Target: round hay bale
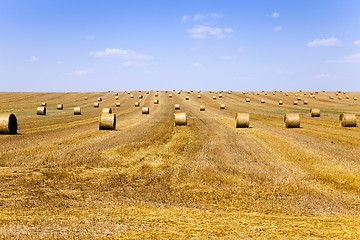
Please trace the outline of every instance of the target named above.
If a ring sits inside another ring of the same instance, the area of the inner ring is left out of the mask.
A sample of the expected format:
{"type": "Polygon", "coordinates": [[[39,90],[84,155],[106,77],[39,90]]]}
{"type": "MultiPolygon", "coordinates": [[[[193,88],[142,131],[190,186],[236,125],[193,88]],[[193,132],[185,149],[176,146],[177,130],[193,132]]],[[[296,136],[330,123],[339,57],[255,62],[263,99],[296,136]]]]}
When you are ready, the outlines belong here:
{"type": "Polygon", "coordinates": [[[329,95],[329,99],[334,99],[334,97],[330,96],[329,95]]]}
{"type": "Polygon", "coordinates": [[[134,95],[130,95],[130,98],[134,98],[134,95]]]}
{"type": "Polygon", "coordinates": [[[213,100],[216,100],[216,96],[213,96],[213,100]]]}
{"type": "Polygon", "coordinates": [[[17,123],[17,119],[15,115],[11,113],[4,113],[0,114],[0,134],[17,134],[17,130],[18,126],[17,123]]]}
{"type": "Polygon", "coordinates": [[[284,119],[285,127],[288,128],[299,128],[300,126],[300,118],[299,114],[295,114],[297,113],[293,114],[285,114],[284,119]]]}
{"type": "Polygon", "coordinates": [[[101,97],[99,98],[98,99],[99,102],[103,100],[102,99],[101,97]]]}
{"type": "Polygon", "coordinates": [[[63,104],[58,104],[57,106],[57,110],[63,110],[63,104]]]}
{"type": "Polygon", "coordinates": [[[169,94],[169,98],[172,98],[172,94],[169,94]]]}
{"type": "Polygon", "coordinates": [[[178,91],[178,94],[181,94],[181,91],[178,91]]]}
{"type": "Polygon", "coordinates": [[[88,100],[88,98],[86,97],[84,97],[84,100],[88,100]]]}
{"type": "Polygon", "coordinates": [[[225,109],[226,107],[226,105],[222,104],[220,105],[220,109],[225,109]]]}
{"type": "Polygon", "coordinates": [[[149,94],[151,92],[147,91],[146,94],[149,94]]]}
{"type": "Polygon", "coordinates": [[[355,97],[352,99],[356,101],[357,99],[357,97],[355,97]]]}
{"type": "Polygon", "coordinates": [[[95,102],[97,103],[94,103],[94,108],[99,108],[99,103],[95,102]]]}
{"type": "Polygon", "coordinates": [[[197,98],[201,98],[201,95],[197,95],[197,98]]]}
{"type": "Polygon", "coordinates": [[[42,102],[41,105],[42,106],[47,106],[47,103],[46,102],[42,102]]]}
{"type": "Polygon", "coordinates": [[[311,117],[320,117],[320,109],[318,108],[311,108],[310,111],[311,117]]]}
{"type": "Polygon", "coordinates": [[[245,98],[246,102],[250,102],[250,98],[246,98],[246,100],[245,98]]]}
{"type": "Polygon", "coordinates": [[[116,91],[115,96],[118,96],[118,93],[116,91]]]}
{"type": "Polygon", "coordinates": [[[261,100],[261,103],[265,103],[265,100],[261,100]]]}
{"type": "Polygon", "coordinates": [[[247,128],[249,127],[250,119],[250,114],[248,113],[236,113],[235,119],[236,127],[237,128],[247,128]]]}
{"type": "Polygon", "coordinates": [[[268,95],[267,91],[266,93],[265,91],[264,95],[268,95]]]}
{"type": "Polygon", "coordinates": [[[118,100],[120,98],[117,96],[115,96],[115,100],[118,100]]]}
{"type": "Polygon", "coordinates": [[[154,100],[154,104],[159,104],[159,100],[154,100]]]}
{"type": "Polygon", "coordinates": [[[348,95],[347,94],[346,99],[350,99],[350,96],[348,95]]]}
{"type": "Polygon", "coordinates": [[[187,118],[186,113],[176,113],[174,114],[175,116],[175,126],[182,125],[187,125],[187,118]]]}
{"type": "Polygon", "coordinates": [[[283,101],[281,99],[279,102],[279,105],[283,105],[283,101]]]}
{"type": "Polygon", "coordinates": [[[300,101],[301,101],[301,97],[297,97],[297,100],[300,101]]]}
{"type": "Polygon", "coordinates": [[[74,115],[81,115],[81,108],[79,107],[75,107],[74,110],[74,115]]]}
{"type": "Polygon", "coordinates": [[[99,130],[115,130],[116,126],[116,115],[114,114],[104,113],[100,115],[99,128],[99,130]]]}
{"type": "Polygon", "coordinates": [[[298,102],[297,101],[293,101],[293,105],[298,105],[298,102]]]}
{"type": "Polygon", "coordinates": [[[190,94],[190,91],[187,91],[187,94],[190,94]]]}
{"type": "Polygon", "coordinates": [[[158,93],[155,93],[155,97],[158,97],[158,93]]]}
{"type": "Polygon", "coordinates": [[[142,99],[144,97],[141,95],[139,95],[139,99],[142,99]]]}
{"type": "Polygon", "coordinates": [[[308,101],[306,100],[304,100],[303,104],[306,105],[308,104],[308,101]]]}
{"type": "Polygon", "coordinates": [[[285,93],[285,96],[289,96],[289,94],[287,93],[285,93]]]}
{"type": "Polygon", "coordinates": [[[126,92],[129,94],[130,94],[130,92],[126,92]]]}
{"type": "Polygon", "coordinates": [[[342,100],[342,97],[340,96],[337,98],[340,100],[342,100]]]}
{"type": "Polygon", "coordinates": [[[203,105],[200,106],[200,111],[205,111],[205,106],[203,105]]]}
{"type": "Polygon", "coordinates": [[[180,104],[175,104],[174,106],[175,110],[179,110],[180,108],[180,104]]]}
{"type": "Polygon", "coordinates": [[[222,98],[222,94],[219,94],[219,98],[222,98]]]}
{"type": "Polygon", "coordinates": [[[106,113],[111,114],[112,113],[112,109],[110,108],[103,108],[102,111],[102,113],[106,113]]]}
{"type": "Polygon", "coordinates": [[[149,107],[143,107],[142,110],[142,114],[149,114],[149,107]]]}
{"type": "Polygon", "coordinates": [[[116,102],[116,107],[120,107],[121,103],[120,105],[120,102],[116,102]]]}
{"type": "Polygon", "coordinates": [[[354,114],[346,114],[342,113],[339,118],[340,125],[343,127],[355,127],[357,126],[356,119],[356,115],[354,114]]]}
{"type": "Polygon", "coordinates": [[[38,107],[37,110],[37,115],[46,115],[46,107],[38,107]]]}
{"type": "Polygon", "coordinates": [[[186,96],[185,100],[189,100],[189,96],[186,96]]]}
{"type": "Polygon", "coordinates": [[[135,107],[139,107],[140,105],[140,103],[138,102],[136,102],[134,103],[135,107]]]}

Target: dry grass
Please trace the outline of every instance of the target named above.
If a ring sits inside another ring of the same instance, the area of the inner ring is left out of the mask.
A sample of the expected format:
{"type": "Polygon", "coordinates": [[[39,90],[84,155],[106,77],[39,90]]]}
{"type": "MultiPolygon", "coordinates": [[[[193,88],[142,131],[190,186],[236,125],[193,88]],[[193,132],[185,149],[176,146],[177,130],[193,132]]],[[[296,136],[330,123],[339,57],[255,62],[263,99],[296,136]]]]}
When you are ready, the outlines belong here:
{"type": "MultiPolygon", "coordinates": [[[[98,122],[101,109],[93,107],[93,102],[102,97],[102,107],[113,107],[115,100],[112,93],[0,93],[0,112],[14,112],[18,120],[20,135],[0,135],[0,237],[5,238],[158,238],[162,239],[193,238],[197,239],[216,238],[277,238],[284,239],[295,238],[354,239],[359,238],[360,218],[360,128],[340,128],[338,121],[339,113],[360,113],[360,105],[352,98],[360,97],[360,93],[346,93],[350,96],[340,101],[328,99],[336,93],[318,93],[307,105],[292,105],[297,93],[289,92],[272,95],[232,92],[221,100],[227,109],[220,110],[217,102],[212,100],[213,93],[202,92],[201,98],[197,98],[197,93],[189,92],[190,101],[175,93],[172,98],[160,91],[158,98],[162,104],[151,104],[155,99],[155,95],[142,93],[141,105],[150,106],[151,115],[141,115],[126,92],[119,92],[120,107],[112,110],[117,116],[116,131],[98,131],[98,122]],[[285,129],[283,121],[284,114],[297,112],[301,114],[301,129],[285,129]],[[234,117],[236,112],[247,112],[251,114],[251,128],[234,128],[234,117]],[[181,112],[187,112],[188,126],[174,127],[174,103],[181,104],[181,112]],[[34,112],[39,103],[44,101],[49,104],[47,115],[40,118],[34,112]],[[309,108],[321,108],[321,118],[311,118],[309,108]],[[74,106],[81,107],[82,115],[73,116],[74,106]],[[56,105],[59,100],[65,105],[63,111],[56,111],[56,105]],[[199,105],[206,105],[206,111],[199,111],[199,105]],[[284,103],[283,107],[278,105],[280,98],[284,103]],[[244,101],[250,94],[251,102],[244,101]],[[84,101],[85,95],[91,101],[84,101]],[[262,98],[267,104],[261,104],[262,98]]],[[[311,94],[302,95],[302,100],[309,100],[311,94]]]]}

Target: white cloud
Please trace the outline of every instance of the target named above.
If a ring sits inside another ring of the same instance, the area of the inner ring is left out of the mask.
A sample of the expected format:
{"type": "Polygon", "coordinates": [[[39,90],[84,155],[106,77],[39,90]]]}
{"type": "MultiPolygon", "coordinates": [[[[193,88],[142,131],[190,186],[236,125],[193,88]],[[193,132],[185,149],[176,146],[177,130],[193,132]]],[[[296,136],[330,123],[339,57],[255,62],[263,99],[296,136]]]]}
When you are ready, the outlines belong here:
{"type": "Polygon", "coordinates": [[[69,75],[78,76],[82,76],[95,73],[93,69],[90,69],[86,70],[75,70],[69,73],[69,75]]]}
{"type": "Polygon", "coordinates": [[[280,26],[278,26],[273,29],[276,31],[281,31],[282,29],[282,27],[280,26]]]}
{"type": "Polygon", "coordinates": [[[40,61],[40,58],[39,58],[35,56],[32,56],[28,58],[28,61],[34,63],[32,62],[36,62],[40,61]]]}
{"type": "Polygon", "coordinates": [[[350,55],[344,57],[344,58],[340,60],[340,63],[358,64],[360,64],[360,53],[356,54],[350,55]]]}
{"type": "Polygon", "coordinates": [[[107,48],[103,51],[93,51],[89,53],[90,56],[101,57],[121,57],[127,59],[146,60],[152,60],[153,58],[152,56],[143,54],[142,53],[138,53],[132,50],[127,49],[127,50],[112,48],[107,48]]]}
{"type": "Polygon", "coordinates": [[[314,76],[313,77],[313,78],[318,79],[326,79],[331,78],[331,75],[329,74],[325,74],[321,73],[323,74],[318,74],[314,76]]]}
{"type": "Polygon", "coordinates": [[[307,46],[310,47],[316,47],[314,48],[325,46],[338,46],[342,45],[342,42],[336,38],[329,38],[327,39],[316,39],[310,42],[308,42],[307,46]]]}
{"type": "Polygon", "coordinates": [[[342,59],[338,60],[326,60],[325,63],[336,63],[353,64],[360,64],[360,53],[356,53],[358,54],[348,55],[343,57],[342,59]]]}
{"type": "Polygon", "coordinates": [[[280,16],[280,14],[276,12],[275,11],[272,15],[272,18],[279,18],[280,16]]]}
{"type": "Polygon", "coordinates": [[[95,37],[94,35],[87,35],[85,38],[85,39],[90,41],[96,38],[95,37]]]}
{"type": "Polygon", "coordinates": [[[190,33],[190,37],[192,38],[199,39],[212,38],[221,39],[227,37],[231,36],[229,35],[234,31],[230,28],[224,28],[224,29],[217,27],[213,27],[202,25],[198,25],[187,31],[190,33]]]}
{"type": "Polygon", "coordinates": [[[198,14],[191,16],[183,16],[181,20],[182,22],[183,23],[199,21],[203,21],[207,19],[215,19],[222,18],[223,16],[222,14],[216,13],[208,13],[206,14],[198,14]]]}
{"type": "Polygon", "coordinates": [[[244,49],[242,48],[238,48],[237,51],[240,52],[244,52],[244,49]]]}
{"type": "Polygon", "coordinates": [[[202,66],[202,64],[198,62],[195,62],[193,65],[193,67],[198,68],[202,66]]]}
{"type": "Polygon", "coordinates": [[[360,46],[360,40],[356,40],[355,42],[354,40],[354,45],[359,46],[360,46]]]}

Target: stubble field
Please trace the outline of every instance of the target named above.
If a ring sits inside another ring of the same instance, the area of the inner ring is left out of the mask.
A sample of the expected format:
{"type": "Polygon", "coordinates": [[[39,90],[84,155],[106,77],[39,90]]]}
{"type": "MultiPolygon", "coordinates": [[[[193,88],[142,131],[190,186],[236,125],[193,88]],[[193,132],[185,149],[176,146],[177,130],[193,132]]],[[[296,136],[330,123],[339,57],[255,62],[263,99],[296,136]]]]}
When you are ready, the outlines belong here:
{"type": "Polygon", "coordinates": [[[119,100],[115,100],[114,92],[70,93],[0,93],[0,113],[11,112],[16,115],[18,122],[18,135],[0,135],[0,238],[143,238],[188,239],[225,238],[229,239],[250,238],[320,238],[351,239],[360,238],[360,127],[347,128],[340,127],[338,120],[340,113],[353,113],[360,116],[360,103],[352,98],[360,98],[360,93],[340,93],[342,101],[332,92],[320,92],[313,98],[303,92],[289,92],[289,97],[282,92],[264,94],[235,92],[223,94],[206,92],[159,92],[155,98],[155,91],[132,91],[133,98],[126,92],[119,92],[119,100]],[[103,107],[111,107],[117,118],[116,131],[99,131],[99,115],[103,107]],[[287,113],[300,113],[301,128],[288,129],[284,127],[283,116],[287,113]],[[238,111],[250,113],[250,128],[235,128],[235,115],[238,111]],[[174,116],[175,112],[187,112],[188,126],[174,126],[174,116]],[[36,109],[43,102],[47,102],[47,114],[43,116],[36,115],[36,109]],[[310,108],[321,108],[321,118],[312,118],[309,113],[310,108]],[[150,107],[150,115],[140,114],[143,106],[150,107]],[[73,115],[73,108],[81,106],[82,115],[73,115]],[[92,107],[99,97],[103,97],[99,108],[92,107]],[[297,106],[293,105],[296,94],[302,98],[297,106]],[[64,110],[55,110],[58,103],[64,104],[64,110]],[[181,110],[174,110],[174,103],[180,104],[181,110]],[[200,104],[206,106],[206,111],[199,111],[200,104]],[[136,100],[140,102],[140,107],[133,107],[136,100]],[[227,109],[219,109],[220,104],[225,104],[227,109]],[[115,107],[115,102],[121,102],[121,107],[115,107]],[[285,101],[283,106],[278,105],[279,100],[285,101]],[[303,100],[308,100],[308,105],[303,105],[303,100]],[[156,98],[160,104],[153,103],[156,98]]]}

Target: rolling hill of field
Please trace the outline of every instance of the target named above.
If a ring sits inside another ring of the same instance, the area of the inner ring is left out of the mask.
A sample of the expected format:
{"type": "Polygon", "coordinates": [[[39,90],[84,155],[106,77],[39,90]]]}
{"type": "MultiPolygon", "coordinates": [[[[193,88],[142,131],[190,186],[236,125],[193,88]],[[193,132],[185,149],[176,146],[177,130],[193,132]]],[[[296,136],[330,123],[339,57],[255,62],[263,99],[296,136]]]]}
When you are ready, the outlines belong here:
{"type": "Polygon", "coordinates": [[[0,93],[0,113],[15,113],[18,123],[18,135],[0,135],[0,236],[6,238],[14,237],[29,238],[94,238],[101,237],[186,239],[191,238],[325,238],[360,239],[360,127],[347,128],[339,126],[339,114],[346,113],[360,114],[360,99],[360,93],[319,92],[310,97],[310,92],[289,92],[287,97],[284,92],[249,92],[223,92],[221,99],[218,92],[191,92],[159,91],[157,98],[154,91],[120,92],[116,101],[114,92],[64,93],[0,93]],[[117,118],[116,131],[99,131],[99,116],[103,107],[111,107],[117,118]],[[286,113],[300,113],[301,128],[285,129],[283,118],[286,113]],[[235,128],[235,116],[237,112],[250,113],[250,128],[235,128]],[[186,112],[188,120],[187,126],[174,126],[174,114],[178,112],[186,112]],[[36,109],[43,102],[47,102],[47,112],[45,116],[36,115],[36,109]],[[310,108],[321,108],[321,118],[311,118],[310,108]],[[149,107],[150,115],[140,114],[143,106],[149,107]],[[81,107],[82,115],[74,115],[73,107],[81,107]],[[100,96],[102,100],[99,108],[92,107],[100,96]],[[65,105],[63,110],[55,109],[58,103],[65,105]],[[174,110],[174,104],[180,104],[180,110],[174,110]],[[199,111],[200,105],[205,105],[206,111],[199,111]],[[301,95],[297,106],[292,103],[301,95]],[[140,107],[133,107],[136,101],[140,101],[140,107]],[[219,109],[220,104],[226,104],[226,109],[219,109]],[[278,100],[285,102],[279,107],[278,100]],[[154,104],[155,99],[159,99],[159,104],[154,104]],[[120,108],[114,105],[120,101],[120,108]]]}

